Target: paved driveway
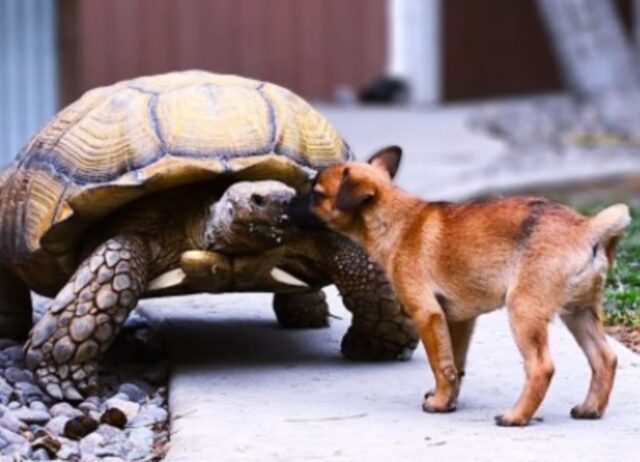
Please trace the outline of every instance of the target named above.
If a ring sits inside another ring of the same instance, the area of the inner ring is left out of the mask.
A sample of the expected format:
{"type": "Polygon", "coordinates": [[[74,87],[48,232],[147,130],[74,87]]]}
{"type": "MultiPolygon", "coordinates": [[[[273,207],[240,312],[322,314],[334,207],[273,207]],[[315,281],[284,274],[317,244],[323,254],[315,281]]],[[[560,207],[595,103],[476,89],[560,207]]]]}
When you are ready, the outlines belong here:
{"type": "Polygon", "coordinates": [[[458,411],[440,416],[421,412],[421,396],[432,384],[424,352],[420,348],[411,361],[403,363],[359,364],[343,360],[338,353],[340,339],[348,325],[348,316],[334,290],[329,293],[333,313],[341,317],[328,329],[309,331],[279,330],[270,309],[270,297],[259,294],[194,297],[146,304],[148,309],[167,315],[173,368],[170,389],[170,407],[173,414],[173,436],[168,461],[387,461],[496,461],[509,460],[518,462],[640,460],[636,445],[640,439],[640,357],[613,341],[620,360],[617,380],[608,412],[602,421],[575,421],[569,417],[570,407],[584,399],[589,381],[589,368],[578,347],[560,322],[553,322],[550,341],[557,371],[546,399],[537,415],[543,420],[525,428],[504,428],[493,425],[493,416],[514,404],[524,379],[521,361],[509,331],[504,310],[481,318],[473,341],[458,411]]]}

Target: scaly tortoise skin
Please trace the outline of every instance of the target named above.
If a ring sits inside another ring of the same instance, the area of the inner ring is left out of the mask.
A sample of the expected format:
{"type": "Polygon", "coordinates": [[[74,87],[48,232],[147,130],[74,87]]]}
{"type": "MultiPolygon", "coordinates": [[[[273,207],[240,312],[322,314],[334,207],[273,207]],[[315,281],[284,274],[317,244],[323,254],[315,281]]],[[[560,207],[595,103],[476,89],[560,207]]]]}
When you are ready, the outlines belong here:
{"type": "Polygon", "coordinates": [[[30,290],[55,298],[45,315],[33,328],[25,349],[27,365],[34,369],[37,381],[53,398],[75,400],[97,389],[97,356],[105,351],[141,297],[171,294],[260,290],[275,292],[274,306],[281,325],[292,327],[317,327],[327,325],[328,309],[320,288],[335,282],[354,321],[343,341],[342,350],[346,357],[362,359],[408,358],[418,339],[380,269],[355,245],[328,232],[302,232],[289,226],[283,211],[295,192],[304,189],[313,170],[352,158],[349,148],[327,120],[296,95],[276,85],[233,76],[191,71],[140,78],[93,90],[55,116],[31,140],[0,178],[0,335],[19,338],[31,328],[30,290]]]}

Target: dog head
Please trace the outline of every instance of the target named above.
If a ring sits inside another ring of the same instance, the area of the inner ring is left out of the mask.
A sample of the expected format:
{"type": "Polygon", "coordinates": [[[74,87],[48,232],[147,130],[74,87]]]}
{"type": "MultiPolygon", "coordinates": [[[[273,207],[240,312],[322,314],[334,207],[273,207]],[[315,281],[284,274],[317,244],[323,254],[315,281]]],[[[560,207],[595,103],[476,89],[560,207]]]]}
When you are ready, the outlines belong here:
{"type": "Polygon", "coordinates": [[[398,146],[391,146],[381,150],[372,156],[367,163],[359,162],[354,162],[332,166],[320,171],[316,177],[310,192],[293,200],[290,215],[295,223],[302,227],[316,227],[323,225],[338,232],[349,234],[353,232],[361,225],[363,212],[378,200],[382,191],[390,186],[399,166],[402,152],[398,146]]]}

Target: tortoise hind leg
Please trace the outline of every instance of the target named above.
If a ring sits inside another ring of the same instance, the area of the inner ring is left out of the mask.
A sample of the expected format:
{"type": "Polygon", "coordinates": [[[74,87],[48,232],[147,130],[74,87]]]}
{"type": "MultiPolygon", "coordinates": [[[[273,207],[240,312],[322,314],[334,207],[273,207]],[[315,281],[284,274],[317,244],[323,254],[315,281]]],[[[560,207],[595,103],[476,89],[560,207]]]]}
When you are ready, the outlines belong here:
{"type": "Polygon", "coordinates": [[[32,304],[30,290],[19,278],[0,266],[0,338],[9,338],[21,341],[27,337],[32,325],[32,304]]]}
{"type": "Polygon", "coordinates": [[[147,245],[141,238],[130,236],[118,236],[105,242],[80,264],[74,275],[58,294],[49,309],[34,328],[25,349],[27,366],[34,370],[37,382],[53,397],[59,399],[82,400],[82,393],[87,394],[97,391],[97,355],[108,348],[130,312],[135,306],[146,285],[149,261],[147,245]]]}
{"type": "Polygon", "coordinates": [[[409,360],[419,340],[411,319],[404,311],[383,271],[359,246],[344,238],[334,237],[335,253],[328,257],[330,269],[334,282],[342,296],[344,305],[352,314],[352,324],[342,340],[341,348],[343,355],[349,359],[360,360],[409,360]]]}
{"type": "Polygon", "coordinates": [[[274,295],[273,306],[278,321],[281,326],[287,328],[321,328],[329,326],[329,312],[325,294],[321,291],[306,291],[308,292],[279,293],[274,295]]]}

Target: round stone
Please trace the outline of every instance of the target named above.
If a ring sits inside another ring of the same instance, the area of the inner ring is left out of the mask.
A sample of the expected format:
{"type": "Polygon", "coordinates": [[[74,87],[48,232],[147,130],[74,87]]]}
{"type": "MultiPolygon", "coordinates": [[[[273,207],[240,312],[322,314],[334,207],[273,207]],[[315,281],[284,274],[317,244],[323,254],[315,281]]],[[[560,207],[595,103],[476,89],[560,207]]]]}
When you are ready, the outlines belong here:
{"type": "Polygon", "coordinates": [[[94,358],[97,354],[99,350],[99,346],[94,340],[88,340],[79,345],[77,352],[75,356],[75,361],[82,363],[94,358]]]}
{"type": "Polygon", "coordinates": [[[74,319],[71,323],[70,328],[70,334],[73,340],[77,342],[81,342],[85,340],[90,337],[93,332],[95,328],[95,318],[92,316],[83,316],[74,319]]]}
{"type": "Polygon", "coordinates": [[[116,293],[112,290],[110,286],[106,285],[101,287],[96,296],[96,303],[99,309],[106,309],[111,307],[115,305],[117,301],[118,297],[116,293]]]}
{"type": "Polygon", "coordinates": [[[98,422],[88,416],[80,416],[68,420],[64,427],[64,434],[68,439],[78,440],[82,438],[97,429],[98,425],[98,422]]]}
{"type": "Polygon", "coordinates": [[[127,274],[118,274],[120,275],[116,275],[113,281],[113,286],[115,290],[119,292],[129,288],[130,286],[131,288],[131,280],[127,274]]]}
{"type": "Polygon", "coordinates": [[[52,417],[64,416],[68,418],[76,417],[82,415],[82,412],[72,406],[68,403],[64,402],[60,402],[53,405],[50,409],[50,413],[52,417]]]}
{"type": "Polygon", "coordinates": [[[53,350],[53,356],[56,363],[61,364],[69,361],[73,355],[75,351],[75,345],[72,340],[68,337],[64,337],[59,340],[56,343],[53,350]]]}

